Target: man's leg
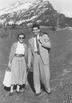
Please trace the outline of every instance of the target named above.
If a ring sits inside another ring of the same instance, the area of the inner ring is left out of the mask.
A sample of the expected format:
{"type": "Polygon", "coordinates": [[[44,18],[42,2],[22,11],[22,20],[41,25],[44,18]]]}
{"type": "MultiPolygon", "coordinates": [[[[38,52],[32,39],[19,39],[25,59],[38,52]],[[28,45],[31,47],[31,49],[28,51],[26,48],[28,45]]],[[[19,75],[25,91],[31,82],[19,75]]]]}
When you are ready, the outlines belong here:
{"type": "Polygon", "coordinates": [[[50,74],[49,65],[48,64],[44,64],[40,56],[40,70],[41,78],[41,82],[44,84],[46,91],[50,92],[50,74]]]}
{"type": "Polygon", "coordinates": [[[36,94],[40,93],[41,92],[40,87],[40,80],[39,67],[39,55],[36,54],[34,57],[34,61],[33,70],[33,74],[34,86],[36,94]]]}
{"type": "Polygon", "coordinates": [[[39,61],[40,73],[40,79],[43,85],[46,85],[46,79],[45,74],[43,61],[42,60],[40,56],[39,61]]]}
{"type": "Polygon", "coordinates": [[[45,87],[47,92],[50,92],[50,72],[49,65],[48,64],[44,64],[44,71],[45,73],[46,83],[45,87]]]}

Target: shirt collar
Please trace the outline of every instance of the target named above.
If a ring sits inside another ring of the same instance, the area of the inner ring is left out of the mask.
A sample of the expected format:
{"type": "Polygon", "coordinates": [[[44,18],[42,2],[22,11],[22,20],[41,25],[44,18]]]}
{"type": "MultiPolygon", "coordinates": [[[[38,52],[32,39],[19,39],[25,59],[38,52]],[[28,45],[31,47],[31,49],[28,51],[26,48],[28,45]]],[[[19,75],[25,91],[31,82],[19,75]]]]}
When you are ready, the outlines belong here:
{"type": "Polygon", "coordinates": [[[18,40],[18,44],[22,44],[24,43],[20,43],[18,40]]]}

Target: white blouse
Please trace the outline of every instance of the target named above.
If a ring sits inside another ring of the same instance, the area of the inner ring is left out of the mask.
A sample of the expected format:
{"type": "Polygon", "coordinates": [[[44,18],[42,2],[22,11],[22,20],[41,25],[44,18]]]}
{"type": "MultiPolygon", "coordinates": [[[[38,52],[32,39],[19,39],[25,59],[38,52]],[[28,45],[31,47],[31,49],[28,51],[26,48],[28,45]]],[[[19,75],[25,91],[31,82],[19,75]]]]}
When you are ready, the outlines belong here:
{"type": "Polygon", "coordinates": [[[23,43],[18,42],[17,45],[16,52],[14,53],[19,54],[24,54],[25,52],[25,48],[23,43]]]}

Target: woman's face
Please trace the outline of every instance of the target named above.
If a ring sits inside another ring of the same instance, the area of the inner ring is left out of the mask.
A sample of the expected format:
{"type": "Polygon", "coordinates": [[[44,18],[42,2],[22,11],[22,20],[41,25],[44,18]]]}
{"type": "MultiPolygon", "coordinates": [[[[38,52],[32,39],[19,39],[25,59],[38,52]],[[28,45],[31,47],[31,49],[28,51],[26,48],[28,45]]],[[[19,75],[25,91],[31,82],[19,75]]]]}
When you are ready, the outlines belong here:
{"type": "Polygon", "coordinates": [[[18,40],[21,44],[22,43],[24,42],[24,35],[19,35],[18,40]]]}

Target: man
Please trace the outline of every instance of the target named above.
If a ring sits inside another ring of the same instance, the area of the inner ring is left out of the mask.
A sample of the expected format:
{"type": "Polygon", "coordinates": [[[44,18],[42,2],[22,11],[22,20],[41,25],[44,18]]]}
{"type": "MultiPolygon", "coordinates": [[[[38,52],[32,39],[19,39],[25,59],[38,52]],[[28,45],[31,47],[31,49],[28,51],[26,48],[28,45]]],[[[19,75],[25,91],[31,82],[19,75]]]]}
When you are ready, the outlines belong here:
{"type": "Polygon", "coordinates": [[[34,33],[34,38],[33,36],[30,40],[29,38],[28,44],[29,42],[28,53],[28,66],[30,69],[32,61],[33,63],[33,74],[34,86],[36,95],[40,95],[41,93],[41,88],[40,81],[44,84],[46,91],[48,94],[51,92],[50,87],[50,82],[49,84],[50,78],[49,63],[49,54],[48,49],[52,48],[51,47],[50,39],[49,38],[47,34],[45,34],[47,33],[43,34],[40,32],[40,28],[38,24],[34,24],[32,27],[32,29],[34,33]]]}

